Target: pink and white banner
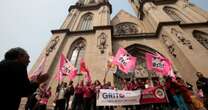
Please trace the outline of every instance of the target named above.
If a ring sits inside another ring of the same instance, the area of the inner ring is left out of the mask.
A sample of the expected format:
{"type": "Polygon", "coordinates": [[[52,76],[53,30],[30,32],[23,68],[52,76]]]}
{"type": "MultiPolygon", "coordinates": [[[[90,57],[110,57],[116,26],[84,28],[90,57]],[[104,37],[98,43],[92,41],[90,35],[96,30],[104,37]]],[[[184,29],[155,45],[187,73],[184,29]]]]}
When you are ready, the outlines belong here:
{"type": "Polygon", "coordinates": [[[136,61],[136,57],[131,56],[125,49],[121,48],[118,49],[120,50],[118,50],[116,55],[113,59],[113,62],[112,63],[117,65],[121,71],[125,72],[123,73],[128,73],[129,71],[130,70],[135,68],[136,61]]]}
{"type": "Polygon", "coordinates": [[[69,61],[62,53],[60,57],[59,67],[58,70],[59,68],[57,75],[56,74],[56,79],[60,81],[63,79],[63,75],[69,76],[68,77],[68,79],[71,80],[75,78],[77,74],[77,70],[69,61]]]}
{"type": "Polygon", "coordinates": [[[148,104],[159,103],[168,103],[168,99],[165,91],[163,87],[159,86],[157,87],[151,87],[141,90],[128,91],[124,90],[120,90],[102,89],[100,91],[98,95],[97,93],[97,106],[109,106],[132,105],[148,104]]]}
{"type": "Polygon", "coordinates": [[[117,90],[105,89],[101,89],[98,95],[97,101],[96,105],[99,106],[110,106],[127,105],[136,105],[140,104],[141,90],[131,91],[117,90]]]}
{"type": "Polygon", "coordinates": [[[145,54],[145,55],[147,67],[148,70],[153,71],[159,72],[161,75],[166,76],[168,75],[172,68],[171,66],[171,62],[166,58],[160,55],[159,54],[155,55],[148,53],[145,54]]]}

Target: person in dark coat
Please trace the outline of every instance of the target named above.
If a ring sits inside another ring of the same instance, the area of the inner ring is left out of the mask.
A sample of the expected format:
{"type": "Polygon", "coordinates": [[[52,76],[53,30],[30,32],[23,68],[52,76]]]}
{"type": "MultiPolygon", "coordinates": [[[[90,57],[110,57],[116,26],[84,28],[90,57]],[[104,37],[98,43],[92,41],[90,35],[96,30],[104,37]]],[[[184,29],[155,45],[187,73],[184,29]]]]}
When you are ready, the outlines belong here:
{"type": "Polygon", "coordinates": [[[69,103],[71,96],[75,95],[74,94],[74,90],[73,81],[69,81],[69,83],[66,89],[65,96],[64,96],[66,99],[66,109],[64,110],[68,110],[69,107],[69,103]]]}
{"type": "Polygon", "coordinates": [[[40,83],[44,82],[47,79],[43,79],[40,75],[40,77],[31,81],[28,78],[27,71],[27,67],[30,62],[28,53],[23,49],[19,47],[15,48],[13,48],[9,50],[5,53],[4,58],[0,63],[0,69],[1,79],[2,91],[1,96],[2,94],[1,101],[1,107],[6,109],[9,110],[18,110],[20,102],[22,97],[26,97],[30,95],[35,92],[35,91],[38,87],[40,83]]]}
{"type": "Polygon", "coordinates": [[[196,83],[198,89],[200,90],[200,88],[203,92],[204,98],[204,105],[206,108],[207,110],[208,108],[208,78],[204,77],[202,73],[201,72],[197,72],[196,74],[198,78],[197,82],[196,83]]]}

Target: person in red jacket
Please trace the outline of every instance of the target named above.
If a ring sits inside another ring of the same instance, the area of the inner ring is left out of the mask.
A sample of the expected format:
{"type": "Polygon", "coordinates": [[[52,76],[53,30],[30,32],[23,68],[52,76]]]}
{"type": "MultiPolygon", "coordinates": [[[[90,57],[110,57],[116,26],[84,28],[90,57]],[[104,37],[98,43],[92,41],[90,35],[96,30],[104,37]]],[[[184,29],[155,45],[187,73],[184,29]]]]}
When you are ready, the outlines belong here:
{"type": "Polygon", "coordinates": [[[84,93],[83,89],[84,85],[84,81],[83,80],[81,81],[75,86],[74,97],[72,103],[72,110],[84,110],[84,105],[83,107],[84,103],[83,95],[84,93]]]}
{"type": "Polygon", "coordinates": [[[83,92],[84,92],[83,96],[84,102],[84,109],[86,110],[90,110],[91,109],[91,105],[92,97],[91,98],[92,94],[91,82],[89,81],[87,82],[86,83],[83,88],[83,92]]]}

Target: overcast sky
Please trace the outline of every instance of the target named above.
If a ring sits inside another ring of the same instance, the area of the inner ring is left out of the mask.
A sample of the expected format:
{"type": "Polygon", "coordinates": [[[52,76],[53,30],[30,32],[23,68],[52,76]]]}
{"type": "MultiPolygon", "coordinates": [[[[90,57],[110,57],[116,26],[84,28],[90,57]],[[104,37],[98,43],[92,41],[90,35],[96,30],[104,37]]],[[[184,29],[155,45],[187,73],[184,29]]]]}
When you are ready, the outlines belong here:
{"type": "MultiPolygon", "coordinates": [[[[68,9],[70,5],[75,3],[78,0],[0,0],[0,60],[4,58],[4,53],[9,49],[13,47],[22,47],[27,50],[31,57],[31,63],[29,67],[30,68],[34,63],[37,59],[42,50],[46,45],[49,41],[49,40],[52,35],[50,31],[54,29],[59,29],[59,28],[63,22],[68,13],[68,9]]],[[[128,0],[110,0],[113,6],[113,11],[112,18],[120,9],[124,9],[128,12],[133,13],[133,12],[129,4],[128,5],[128,0]]],[[[190,0],[194,3],[202,8],[206,10],[208,10],[208,0],[190,0]]]]}

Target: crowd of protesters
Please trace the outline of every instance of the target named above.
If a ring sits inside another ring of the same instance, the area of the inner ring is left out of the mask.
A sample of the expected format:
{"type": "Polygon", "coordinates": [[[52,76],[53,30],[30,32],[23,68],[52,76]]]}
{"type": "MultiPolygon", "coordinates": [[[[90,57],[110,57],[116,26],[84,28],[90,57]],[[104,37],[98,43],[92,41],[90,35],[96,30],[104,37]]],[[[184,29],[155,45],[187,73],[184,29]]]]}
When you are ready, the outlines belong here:
{"type": "MultiPolygon", "coordinates": [[[[100,89],[133,90],[139,90],[137,89],[143,90],[150,87],[157,86],[161,86],[165,88],[168,99],[168,103],[148,104],[143,105],[125,106],[121,106],[127,110],[165,110],[207,110],[207,101],[208,79],[203,76],[200,72],[197,72],[198,79],[196,83],[197,84],[198,92],[195,94],[192,88],[192,85],[186,82],[180,77],[176,77],[176,79],[169,77],[164,77],[162,81],[159,81],[159,79],[150,80],[148,79],[137,79],[133,80],[125,79],[119,79],[119,86],[112,87],[111,82],[103,82],[103,84],[98,80],[93,81],[95,82],[81,80],[74,86],[73,81],[69,81],[69,83],[63,82],[57,86],[55,95],[55,99],[54,101],[55,105],[54,110],[113,110],[117,107],[113,106],[96,106],[96,98],[98,94],[100,89]]],[[[46,84],[42,84],[33,95],[30,96],[26,105],[26,110],[46,110],[48,100],[51,95],[50,87],[47,88],[46,84]]]]}
{"type": "MultiPolygon", "coordinates": [[[[164,81],[145,79],[146,80],[136,79],[137,80],[120,79],[119,86],[113,87],[110,82],[103,81],[103,84],[97,80],[94,83],[90,81],[80,81],[75,86],[71,80],[68,84],[65,82],[63,82],[57,86],[54,103],[55,103],[54,110],[109,110],[113,110],[117,107],[113,106],[96,106],[96,99],[100,89],[111,89],[132,90],[136,90],[140,89],[143,90],[150,87],[155,86],[161,86],[165,88],[166,92],[169,102],[166,104],[152,104],[129,106],[123,106],[124,108],[134,110],[134,109],[139,110],[208,110],[208,78],[204,77],[202,73],[198,72],[197,71],[196,75],[198,79],[196,83],[198,90],[197,92],[194,92],[191,84],[185,82],[182,78],[178,77],[174,79],[170,77],[163,77],[164,81]]],[[[6,108],[9,110],[18,110],[21,97],[29,97],[25,106],[25,110],[46,110],[49,98],[53,95],[51,92],[51,87],[44,83],[48,78],[40,76],[37,78],[29,80],[27,74],[27,67],[29,63],[29,56],[25,50],[19,47],[17,48],[13,48],[6,52],[5,57],[0,63],[0,71],[4,77],[9,77],[13,83],[6,83],[2,82],[4,89],[2,99],[3,97],[3,102],[1,107],[6,108]],[[15,92],[11,91],[15,90],[15,92]]]]}
{"type": "MultiPolygon", "coordinates": [[[[207,108],[207,95],[208,79],[204,77],[201,73],[198,72],[197,75],[199,78],[197,82],[196,83],[199,91],[195,94],[194,92],[191,85],[190,84],[185,82],[182,78],[178,77],[177,76],[175,80],[170,77],[165,77],[164,76],[163,81],[155,80],[150,81],[149,79],[142,80],[140,79],[132,80],[120,79],[120,87],[113,87],[110,82],[105,83],[105,80],[102,85],[101,82],[97,80],[93,82],[89,81],[85,81],[81,80],[78,84],[74,85],[72,80],[68,82],[70,83],[63,82],[57,86],[54,103],[55,103],[55,105],[54,110],[113,110],[117,107],[113,106],[96,106],[96,98],[98,94],[100,89],[111,89],[132,90],[136,90],[140,89],[143,90],[146,88],[154,86],[161,86],[165,88],[166,92],[169,102],[165,104],[150,104],[130,106],[121,106],[127,110],[162,110],[206,110],[207,108]]],[[[34,110],[46,110],[45,107],[46,107],[46,103],[43,104],[37,105],[36,109],[31,109],[34,110]],[[38,109],[39,106],[40,108],[38,109]]],[[[42,96],[47,99],[49,98],[51,94],[48,90],[44,89],[42,89],[48,92],[42,93],[46,95],[42,96]]],[[[42,98],[35,98],[39,100],[42,98]]],[[[41,86],[40,89],[42,88],[41,86]]],[[[42,90],[37,90],[40,91],[42,90]]]]}
{"type": "Polygon", "coordinates": [[[27,102],[25,106],[25,110],[46,110],[47,108],[48,101],[51,95],[52,95],[51,91],[51,87],[47,87],[47,85],[48,84],[45,83],[41,84],[39,88],[31,95],[29,96],[27,102]]]}

